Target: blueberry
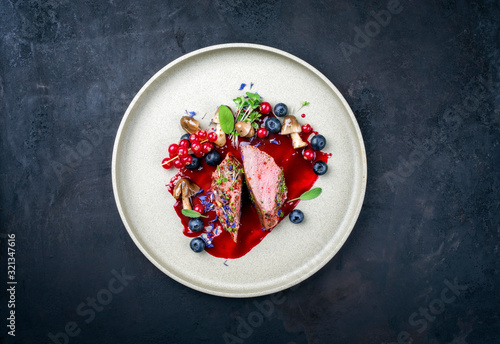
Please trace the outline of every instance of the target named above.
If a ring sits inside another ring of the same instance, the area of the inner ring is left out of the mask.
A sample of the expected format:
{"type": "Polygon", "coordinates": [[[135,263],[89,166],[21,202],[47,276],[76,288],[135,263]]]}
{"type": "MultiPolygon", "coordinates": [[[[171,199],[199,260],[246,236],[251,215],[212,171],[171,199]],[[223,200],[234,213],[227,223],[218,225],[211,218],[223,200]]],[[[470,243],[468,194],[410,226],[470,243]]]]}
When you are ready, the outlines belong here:
{"type": "Polygon", "coordinates": [[[187,134],[182,135],[180,139],[180,140],[185,139],[189,141],[190,134],[186,133],[187,134]]]}
{"type": "Polygon", "coordinates": [[[197,238],[193,238],[190,243],[190,246],[193,251],[198,253],[203,251],[205,248],[205,244],[204,240],[199,237],[195,237],[197,238]]]}
{"type": "Polygon", "coordinates": [[[326,143],[326,140],[324,136],[319,134],[317,135],[315,135],[311,140],[311,146],[315,151],[321,150],[325,147],[326,143]]]}
{"type": "Polygon", "coordinates": [[[266,121],[265,122],[265,126],[267,130],[271,133],[276,133],[280,132],[281,128],[281,124],[280,120],[275,117],[268,117],[266,121]]]}
{"type": "Polygon", "coordinates": [[[304,219],[304,214],[301,210],[295,209],[289,214],[289,218],[292,223],[296,224],[301,223],[304,219]]]}
{"type": "Polygon", "coordinates": [[[328,168],[328,166],[326,162],[322,161],[318,161],[314,163],[313,168],[314,173],[318,175],[323,175],[327,172],[328,168]]]}
{"type": "Polygon", "coordinates": [[[193,155],[191,155],[192,157],[192,162],[190,164],[186,165],[186,168],[193,170],[195,170],[199,168],[201,164],[201,159],[193,155]]]}
{"type": "Polygon", "coordinates": [[[283,117],[287,115],[288,109],[286,105],[282,103],[278,103],[274,108],[274,114],[279,117],[283,117]]]}
{"type": "Polygon", "coordinates": [[[202,230],[204,226],[204,225],[203,221],[199,218],[191,218],[188,224],[188,228],[193,232],[198,232],[202,230]]]}
{"type": "Polygon", "coordinates": [[[216,166],[221,163],[222,159],[220,155],[216,150],[212,150],[212,151],[206,154],[205,156],[205,160],[208,165],[212,166],[216,166]]]}

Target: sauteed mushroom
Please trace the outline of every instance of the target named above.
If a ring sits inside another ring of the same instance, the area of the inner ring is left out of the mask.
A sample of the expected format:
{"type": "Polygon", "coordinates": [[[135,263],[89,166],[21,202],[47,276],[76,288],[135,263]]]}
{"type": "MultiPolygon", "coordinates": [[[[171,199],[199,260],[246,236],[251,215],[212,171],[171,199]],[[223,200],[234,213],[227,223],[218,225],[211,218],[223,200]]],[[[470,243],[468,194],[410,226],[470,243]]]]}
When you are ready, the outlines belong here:
{"type": "Polygon", "coordinates": [[[195,194],[200,190],[199,186],[189,180],[185,178],[180,178],[177,182],[174,188],[173,194],[174,198],[178,199],[182,197],[183,209],[188,209],[193,210],[190,202],[190,197],[195,194]]]}
{"type": "Polygon", "coordinates": [[[235,128],[237,132],[238,132],[240,137],[251,137],[255,135],[255,131],[250,122],[244,121],[240,121],[235,124],[235,128]]]}
{"type": "Polygon", "coordinates": [[[197,132],[201,130],[200,127],[200,123],[195,119],[191,117],[187,116],[182,116],[180,122],[181,126],[187,133],[192,134],[196,134],[197,132]]]}
{"type": "Polygon", "coordinates": [[[293,148],[296,149],[301,148],[307,146],[307,143],[302,140],[299,134],[302,130],[300,125],[295,117],[295,116],[288,115],[284,119],[280,135],[290,135],[292,139],[293,148]]]}
{"type": "Polygon", "coordinates": [[[219,117],[219,110],[218,108],[214,115],[212,122],[216,124],[216,129],[215,133],[217,134],[217,139],[214,143],[218,146],[224,146],[226,143],[226,135],[222,129],[220,124],[219,117]]]}

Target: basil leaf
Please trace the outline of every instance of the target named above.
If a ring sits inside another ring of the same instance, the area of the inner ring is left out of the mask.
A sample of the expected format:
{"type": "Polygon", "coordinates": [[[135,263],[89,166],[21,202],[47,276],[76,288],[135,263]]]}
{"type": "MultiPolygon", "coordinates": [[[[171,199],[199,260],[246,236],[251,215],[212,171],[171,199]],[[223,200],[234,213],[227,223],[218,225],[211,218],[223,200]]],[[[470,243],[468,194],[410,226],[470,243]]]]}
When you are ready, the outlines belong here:
{"type": "Polygon", "coordinates": [[[234,127],[234,119],[233,115],[231,111],[227,106],[223,105],[222,104],[219,108],[219,120],[221,127],[224,132],[224,133],[229,134],[233,131],[234,127]]]}
{"type": "Polygon", "coordinates": [[[182,211],[181,211],[183,215],[191,218],[206,217],[208,217],[202,215],[198,212],[193,210],[187,209],[182,209],[182,211]]]}
{"type": "Polygon", "coordinates": [[[322,190],[321,188],[317,187],[305,192],[298,198],[293,199],[288,202],[291,202],[297,200],[309,200],[313,199],[317,197],[321,194],[322,190]]]}

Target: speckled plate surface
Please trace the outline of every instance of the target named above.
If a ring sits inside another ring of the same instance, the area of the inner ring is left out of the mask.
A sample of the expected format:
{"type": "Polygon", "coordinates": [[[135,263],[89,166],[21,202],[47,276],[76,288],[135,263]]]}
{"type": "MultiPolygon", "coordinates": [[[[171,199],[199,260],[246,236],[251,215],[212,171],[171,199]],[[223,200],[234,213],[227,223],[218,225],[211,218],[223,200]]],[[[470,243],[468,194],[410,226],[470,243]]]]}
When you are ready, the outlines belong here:
{"type": "Polygon", "coordinates": [[[113,189],[118,209],[127,231],[143,254],[165,274],[187,286],[206,293],[228,297],[246,297],[263,295],[279,291],[299,283],[319,270],[337,253],[348,237],[360,212],[365,194],[367,169],[363,140],[355,118],[345,99],[330,81],[312,66],[291,54],[265,46],[239,43],[213,46],[189,53],[168,64],[145,84],[130,104],[119,127],[113,151],[112,168],[113,189]],[[324,151],[332,153],[327,174],[319,178],[315,185],[324,189],[322,195],[314,200],[302,201],[298,206],[307,216],[301,225],[293,225],[287,220],[282,221],[263,241],[242,258],[230,260],[216,258],[206,253],[196,254],[189,247],[190,239],[182,235],[182,226],[173,208],[174,200],[165,186],[177,170],[163,170],[161,160],[168,155],[167,147],[183,134],[179,124],[180,117],[186,111],[197,111],[199,121],[205,112],[209,114],[201,121],[204,128],[220,104],[232,104],[232,99],[244,92],[238,90],[241,83],[254,84],[252,91],[258,93],[272,104],[284,102],[292,112],[306,99],[311,104],[301,111],[307,115],[306,120],[326,137],[328,142],[324,151]]]}

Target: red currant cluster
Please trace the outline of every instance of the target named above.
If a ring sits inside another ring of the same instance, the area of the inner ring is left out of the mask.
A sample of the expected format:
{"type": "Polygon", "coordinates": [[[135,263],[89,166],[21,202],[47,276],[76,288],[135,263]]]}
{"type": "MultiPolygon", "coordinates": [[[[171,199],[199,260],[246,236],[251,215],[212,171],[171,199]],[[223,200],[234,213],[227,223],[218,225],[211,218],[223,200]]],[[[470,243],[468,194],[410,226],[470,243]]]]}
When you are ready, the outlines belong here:
{"type": "Polygon", "coordinates": [[[162,163],[163,168],[168,169],[173,167],[178,168],[191,164],[193,160],[192,154],[195,156],[200,158],[214,149],[214,142],[217,141],[217,134],[214,132],[207,133],[207,130],[200,130],[195,134],[191,134],[188,139],[181,139],[178,144],[174,143],[168,147],[169,157],[164,159],[162,163]]]}

